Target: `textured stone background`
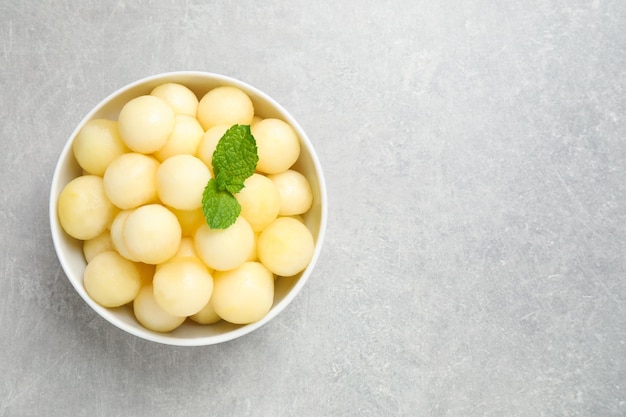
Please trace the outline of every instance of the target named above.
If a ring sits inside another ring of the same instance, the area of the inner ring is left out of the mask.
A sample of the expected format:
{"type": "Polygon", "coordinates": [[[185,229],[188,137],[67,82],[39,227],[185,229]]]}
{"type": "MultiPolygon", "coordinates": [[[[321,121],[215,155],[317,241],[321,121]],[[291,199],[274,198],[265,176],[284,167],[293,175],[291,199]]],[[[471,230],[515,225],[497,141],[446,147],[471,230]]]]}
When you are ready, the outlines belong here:
{"type": "Polygon", "coordinates": [[[159,1],[0,1],[0,232],[0,416],[201,416],[625,416],[626,410],[626,4],[622,0],[442,1],[159,1]],[[240,78],[277,98],[300,122],[316,146],[327,177],[330,208],[325,247],[317,269],[301,295],[279,318],[244,338],[221,345],[199,348],[178,348],[146,342],[117,330],[93,313],[73,291],[56,258],[50,237],[47,206],[54,163],[71,131],[91,107],[115,89],[144,76],[172,70],[205,70],[240,78]]]}

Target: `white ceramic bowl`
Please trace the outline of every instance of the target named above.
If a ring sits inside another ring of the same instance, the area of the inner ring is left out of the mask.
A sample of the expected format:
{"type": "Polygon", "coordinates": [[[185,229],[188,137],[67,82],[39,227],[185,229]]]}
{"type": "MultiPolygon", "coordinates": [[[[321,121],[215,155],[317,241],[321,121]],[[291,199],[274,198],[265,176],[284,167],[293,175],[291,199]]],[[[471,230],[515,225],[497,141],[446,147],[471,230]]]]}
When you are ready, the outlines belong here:
{"type": "Polygon", "coordinates": [[[326,227],[327,209],[326,188],[322,169],[313,147],[306,134],[294,118],[279,104],[266,94],[245,83],[229,77],[205,72],[171,72],[147,77],[121,88],[103,100],[83,118],[69,138],[59,157],[52,180],[49,210],[53,243],[61,265],[74,288],[87,304],[108,322],[129,333],[144,339],[165,344],[183,346],[196,346],[216,344],[240,337],[257,329],[273,319],[288,306],[305,285],[313,270],[320,253],[326,227]],[[179,328],[169,333],[160,333],[148,330],[140,325],[135,319],[130,306],[115,308],[104,308],[90,298],[83,285],[83,272],[86,266],[82,251],[82,242],[68,236],[61,228],[57,214],[58,198],[65,184],[82,173],[72,153],[72,142],[82,127],[90,120],[96,118],[116,119],[122,106],[134,97],[147,94],[155,87],[166,82],[175,82],[188,86],[200,99],[206,91],[221,85],[231,85],[240,88],[249,95],[255,105],[255,113],[265,118],[271,117],[282,119],[291,125],[299,135],[301,143],[301,154],[294,167],[308,178],[311,184],[314,198],[312,208],[302,217],[312,232],[316,245],[312,261],[302,273],[290,278],[278,278],[276,282],[274,303],[268,314],[260,321],[245,325],[235,325],[222,321],[216,324],[205,326],[199,325],[188,320],[179,328]]]}

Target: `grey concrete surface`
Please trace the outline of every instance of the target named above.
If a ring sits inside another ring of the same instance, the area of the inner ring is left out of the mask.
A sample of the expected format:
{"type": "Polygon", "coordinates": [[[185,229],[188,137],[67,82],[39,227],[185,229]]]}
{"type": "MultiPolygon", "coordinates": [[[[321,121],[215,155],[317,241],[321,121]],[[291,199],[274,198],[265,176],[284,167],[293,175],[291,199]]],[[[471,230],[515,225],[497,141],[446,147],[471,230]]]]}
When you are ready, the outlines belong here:
{"type": "Polygon", "coordinates": [[[626,3],[620,0],[442,1],[150,1],[0,1],[0,233],[0,417],[21,416],[625,416],[626,407],[626,3]],[[123,333],[100,318],[74,293],[57,260],[50,237],[47,207],[54,162],[74,127],[97,102],[116,89],[140,77],[173,70],[203,70],[240,78],[273,96],[298,119],[314,143],[326,173],[330,206],[326,243],[316,271],[296,301],[277,319],[246,337],[220,345],[198,348],[179,348],[151,343],[123,333]]]}

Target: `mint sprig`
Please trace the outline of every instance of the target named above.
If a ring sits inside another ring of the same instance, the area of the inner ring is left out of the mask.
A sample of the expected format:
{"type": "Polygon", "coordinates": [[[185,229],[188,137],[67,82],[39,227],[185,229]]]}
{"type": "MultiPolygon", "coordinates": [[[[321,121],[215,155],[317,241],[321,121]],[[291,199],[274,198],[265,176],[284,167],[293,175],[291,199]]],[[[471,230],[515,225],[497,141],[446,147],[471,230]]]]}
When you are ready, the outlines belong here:
{"type": "Polygon", "coordinates": [[[203,191],[202,202],[203,213],[210,228],[215,229],[226,229],[235,222],[241,211],[241,206],[234,196],[244,188],[244,181],[254,173],[258,160],[256,141],[251,133],[249,125],[234,125],[227,130],[218,143],[212,157],[212,161],[215,178],[211,178],[203,191]]]}

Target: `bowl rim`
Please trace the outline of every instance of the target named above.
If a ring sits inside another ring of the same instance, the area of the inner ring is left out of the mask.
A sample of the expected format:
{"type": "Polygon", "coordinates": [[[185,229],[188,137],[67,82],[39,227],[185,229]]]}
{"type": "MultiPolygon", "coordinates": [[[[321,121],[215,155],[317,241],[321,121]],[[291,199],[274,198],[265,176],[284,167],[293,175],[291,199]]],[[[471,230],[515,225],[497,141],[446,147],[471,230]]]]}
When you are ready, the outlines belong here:
{"type": "Polygon", "coordinates": [[[299,294],[311,275],[320,256],[326,233],[328,206],[326,183],[320,161],[314,147],[305,131],[287,109],[263,91],[241,80],[217,73],[202,71],[172,71],[155,74],[136,80],[117,89],[98,102],[80,121],[69,136],[57,157],[53,175],[50,183],[49,206],[49,218],[54,249],[66,277],[83,300],[101,317],[117,328],[145,340],[173,346],[204,346],[222,343],[244,336],[265,325],[283,311],[299,294]],[[61,228],[57,213],[58,198],[62,188],[59,184],[64,165],[62,161],[71,156],[73,140],[84,125],[112,100],[130,90],[145,84],[161,80],[185,77],[207,78],[224,85],[230,85],[238,87],[247,92],[251,92],[275,108],[280,114],[296,131],[302,144],[306,147],[313,165],[319,186],[320,210],[319,223],[314,252],[310,263],[294,285],[278,303],[274,304],[268,313],[259,321],[241,326],[222,334],[190,338],[174,337],[166,333],[162,334],[145,329],[141,325],[133,326],[117,318],[110,309],[101,306],[88,296],[83,286],[76,280],[71,278],[71,269],[64,253],[62,237],[65,232],[61,228]]]}

